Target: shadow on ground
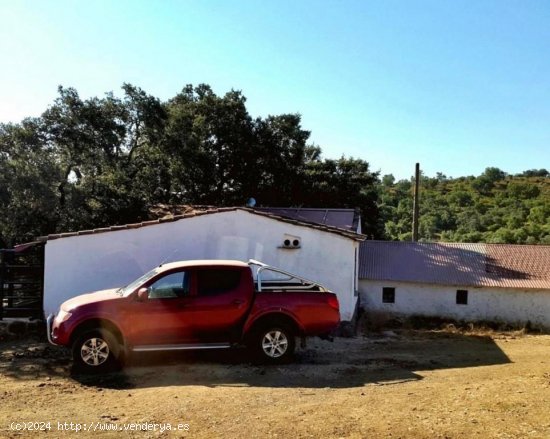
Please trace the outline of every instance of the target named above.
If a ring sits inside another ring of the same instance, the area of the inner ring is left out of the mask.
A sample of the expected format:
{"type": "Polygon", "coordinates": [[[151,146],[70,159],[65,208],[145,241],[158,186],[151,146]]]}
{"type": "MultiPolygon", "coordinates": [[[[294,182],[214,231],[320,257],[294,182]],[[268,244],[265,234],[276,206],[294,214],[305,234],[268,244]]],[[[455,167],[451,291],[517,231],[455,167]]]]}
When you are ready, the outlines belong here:
{"type": "Polygon", "coordinates": [[[476,367],[510,363],[509,359],[491,337],[421,331],[415,331],[406,333],[353,338],[349,339],[337,338],[334,343],[313,339],[306,348],[298,350],[294,363],[278,366],[256,366],[245,349],[232,350],[135,354],[130,358],[122,371],[98,376],[81,375],[72,371],[70,357],[66,350],[41,344],[0,346],[0,374],[18,379],[49,379],[57,377],[69,378],[85,386],[118,389],[196,385],[215,387],[219,386],[252,387],[350,388],[363,386],[367,384],[389,385],[422,379],[421,371],[451,368],[476,367]]]}

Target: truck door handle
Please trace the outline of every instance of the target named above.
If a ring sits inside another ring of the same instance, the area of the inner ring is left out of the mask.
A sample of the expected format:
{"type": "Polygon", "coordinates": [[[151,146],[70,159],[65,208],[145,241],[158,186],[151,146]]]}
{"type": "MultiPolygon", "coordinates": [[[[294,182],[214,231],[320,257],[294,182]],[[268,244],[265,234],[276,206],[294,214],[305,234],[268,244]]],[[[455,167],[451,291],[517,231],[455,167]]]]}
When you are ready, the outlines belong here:
{"type": "Polygon", "coordinates": [[[233,300],[232,304],[239,305],[243,304],[244,302],[243,300],[237,299],[235,300],[233,300]]]}

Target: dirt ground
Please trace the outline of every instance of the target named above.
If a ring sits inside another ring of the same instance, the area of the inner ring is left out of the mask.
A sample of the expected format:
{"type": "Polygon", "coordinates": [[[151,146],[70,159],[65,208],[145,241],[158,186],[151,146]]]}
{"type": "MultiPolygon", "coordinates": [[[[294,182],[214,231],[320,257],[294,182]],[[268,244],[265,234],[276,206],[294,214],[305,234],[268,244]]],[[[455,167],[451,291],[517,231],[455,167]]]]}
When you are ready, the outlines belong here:
{"type": "Polygon", "coordinates": [[[298,350],[295,363],[283,366],[258,366],[251,363],[244,350],[156,356],[142,354],[132,359],[130,365],[121,372],[100,377],[85,377],[72,374],[68,354],[62,349],[29,339],[0,343],[0,437],[87,437],[90,432],[75,432],[77,426],[97,429],[92,435],[102,437],[154,437],[305,438],[309,437],[364,438],[550,438],[550,336],[506,333],[484,335],[443,331],[401,331],[337,340],[333,343],[312,339],[306,348],[298,350]],[[105,432],[105,423],[114,428],[141,428],[141,431],[105,432]],[[49,431],[20,430],[24,422],[39,422],[35,426],[49,431]],[[58,421],[66,430],[60,431],[58,421]]]}

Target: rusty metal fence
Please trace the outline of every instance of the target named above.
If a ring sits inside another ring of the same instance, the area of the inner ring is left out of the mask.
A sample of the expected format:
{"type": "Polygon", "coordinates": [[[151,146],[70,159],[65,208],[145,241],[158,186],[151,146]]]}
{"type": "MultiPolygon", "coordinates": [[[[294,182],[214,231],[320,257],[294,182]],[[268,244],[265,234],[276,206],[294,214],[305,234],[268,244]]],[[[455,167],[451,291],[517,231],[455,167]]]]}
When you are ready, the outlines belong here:
{"type": "Polygon", "coordinates": [[[44,268],[44,244],[34,244],[33,245],[19,246],[13,249],[0,249],[0,319],[20,317],[43,318],[43,290],[44,268]]]}

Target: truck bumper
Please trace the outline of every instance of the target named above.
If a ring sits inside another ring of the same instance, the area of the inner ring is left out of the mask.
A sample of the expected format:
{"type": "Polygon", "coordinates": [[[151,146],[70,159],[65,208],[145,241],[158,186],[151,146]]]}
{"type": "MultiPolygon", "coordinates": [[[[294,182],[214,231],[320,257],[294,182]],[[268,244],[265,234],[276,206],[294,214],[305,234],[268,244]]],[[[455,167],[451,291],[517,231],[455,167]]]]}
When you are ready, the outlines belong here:
{"type": "Polygon", "coordinates": [[[47,326],[47,338],[49,343],[53,345],[57,345],[54,341],[52,337],[52,331],[53,323],[55,316],[54,314],[50,314],[47,318],[47,322],[46,320],[47,326]]]}

